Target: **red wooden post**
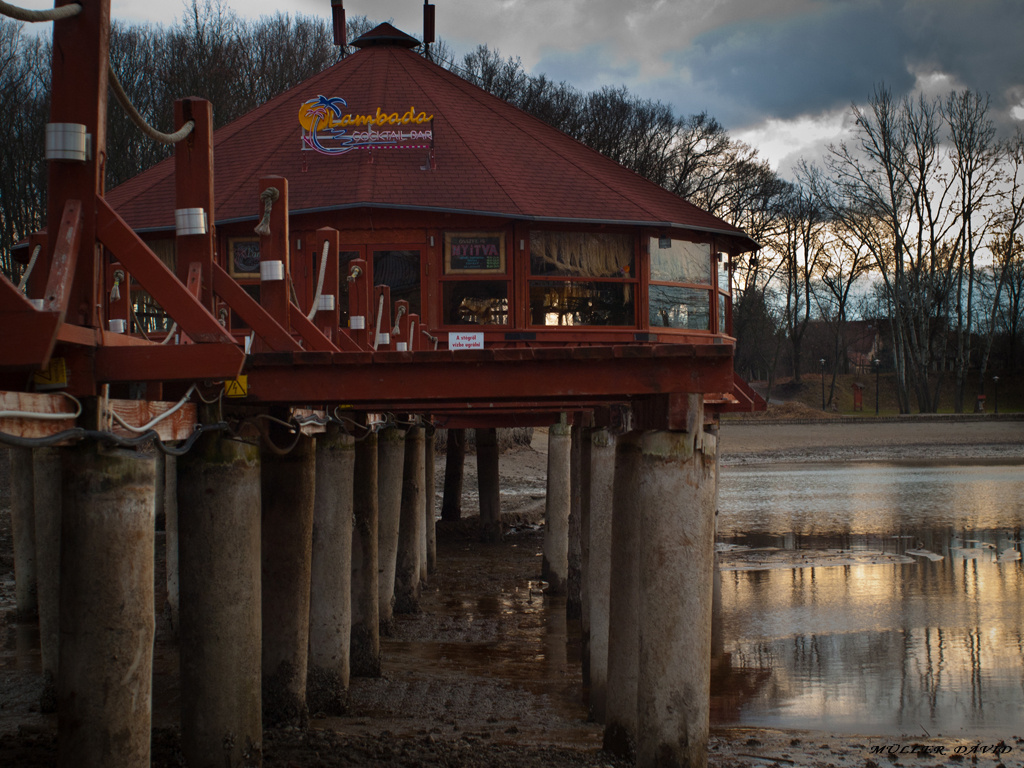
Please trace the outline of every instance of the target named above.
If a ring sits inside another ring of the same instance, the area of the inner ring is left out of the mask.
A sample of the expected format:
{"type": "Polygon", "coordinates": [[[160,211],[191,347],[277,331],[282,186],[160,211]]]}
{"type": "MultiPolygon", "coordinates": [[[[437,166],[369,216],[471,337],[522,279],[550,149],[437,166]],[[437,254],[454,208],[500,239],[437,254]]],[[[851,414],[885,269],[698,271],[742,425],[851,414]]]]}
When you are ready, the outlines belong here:
{"type": "Polygon", "coordinates": [[[267,199],[274,196],[270,189],[276,189],[278,194],[272,204],[269,220],[270,234],[260,236],[261,304],[278,323],[287,330],[291,327],[289,316],[290,304],[289,275],[288,186],[285,177],[270,176],[260,180],[259,215],[264,218],[267,199]]]}
{"type": "Polygon", "coordinates": [[[191,263],[199,263],[201,270],[201,303],[210,311],[214,310],[212,267],[215,241],[213,228],[214,216],[213,152],[212,105],[204,99],[188,98],[177,100],[174,105],[175,131],[191,120],[195,126],[187,138],[176,145],[175,153],[176,205],[177,236],[176,241],[177,264],[176,271],[179,280],[186,282],[191,263]]]}
{"type": "MultiPolygon", "coordinates": [[[[81,4],[81,12],[70,18],[53,22],[53,45],[50,124],[68,124],[85,126],[86,159],[50,159],[48,166],[48,192],[47,215],[48,231],[56,233],[68,200],[80,200],[83,213],[76,265],[65,320],[74,324],[99,327],[102,301],[99,295],[101,271],[97,269],[98,251],[96,244],[96,197],[103,194],[103,164],[106,158],[106,122],[108,83],[110,0],[95,0],[81,4]]],[[[49,273],[56,238],[51,237],[47,257],[37,268],[49,273]]],[[[73,4],[78,0],[56,0],[55,8],[73,4]]]]}
{"type": "MultiPolygon", "coordinates": [[[[338,303],[339,285],[338,251],[339,235],[337,229],[326,227],[317,230],[315,240],[317,247],[317,254],[322,260],[324,243],[328,243],[326,270],[321,293],[322,300],[330,296],[332,301],[322,301],[323,305],[330,305],[331,309],[318,310],[314,317],[317,326],[328,339],[337,342],[339,334],[340,308],[338,303]]],[[[317,269],[317,278],[321,268],[318,262],[314,265],[317,269]]]]}
{"type": "Polygon", "coordinates": [[[367,262],[363,259],[355,259],[349,262],[349,271],[346,279],[350,281],[348,292],[349,300],[349,324],[350,334],[355,342],[361,347],[365,349],[368,345],[367,341],[368,337],[367,329],[370,324],[367,319],[369,312],[369,292],[368,288],[370,277],[367,272],[367,262]]]}

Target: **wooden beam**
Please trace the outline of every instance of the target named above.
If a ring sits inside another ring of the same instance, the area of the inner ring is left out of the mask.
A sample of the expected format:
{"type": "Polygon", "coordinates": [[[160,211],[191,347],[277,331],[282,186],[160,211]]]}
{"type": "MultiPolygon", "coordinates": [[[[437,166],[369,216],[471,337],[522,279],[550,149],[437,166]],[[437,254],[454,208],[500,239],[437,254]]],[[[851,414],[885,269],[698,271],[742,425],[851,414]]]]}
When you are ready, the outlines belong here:
{"type": "Polygon", "coordinates": [[[60,324],[58,313],[37,311],[28,299],[11,283],[0,275],[0,325],[6,332],[0,334],[0,368],[25,369],[39,369],[45,366],[52,354],[60,324]]]}
{"type": "Polygon", "coordinates": [[[199,343],[234,343],[232,339],[210,311],[205,308],[188,290],[169,268],[159,259],[117,213],[100,197],[97,201],[97,236],[126,267],[129,271],[190,338],[199,343]]]}
{"type": "Polygon", "coordinates": [[[66,419],[42,419],[34,417],[0,416],[0,432],[22,438],[42,438],[76,427],[74,416],[77,408],[74,402],[64,396],[15,392],[0,392],[0,412],[23,412],[48,416],[59,414],[68,414],[66,419]]]}
{"type": "Polygon", "coordinates": [[[302,346],[254,299],[221,267],[215,263],[212,267],[214,292],[229,305],[256,334],[264,343],[268,349],[276,352],[285,351],[300,351],[302,346]]]}
{"type": "Polygon", "coordinates": [[[241,371],[245,362],[244,352],[234,343],[216,344],[164,345],[102,347],[97,348],[95,359],[95,378],[97,382],[136,381],[140,382],[193,381],[205,379],[222,380],[236,378],[241,371]]]}

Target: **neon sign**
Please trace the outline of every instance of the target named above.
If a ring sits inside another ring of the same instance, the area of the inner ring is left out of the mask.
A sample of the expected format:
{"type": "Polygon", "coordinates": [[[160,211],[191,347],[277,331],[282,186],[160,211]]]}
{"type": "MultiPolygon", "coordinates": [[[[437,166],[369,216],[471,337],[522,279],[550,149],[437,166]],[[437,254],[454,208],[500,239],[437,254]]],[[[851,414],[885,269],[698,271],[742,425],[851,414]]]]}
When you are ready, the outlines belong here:
{"type": "Polygon", "coordinates": [[[379,106],[372,114],[354,114],[344,110],[348,105],[342,97],[320,97],[303,102],[299,110],[299,121],[302,128],[302,148],[330,155],[344,154],[359,149],[430,149],[433,145],[433,116],[410,106],[404,113],[383,111],[379,106]]]}

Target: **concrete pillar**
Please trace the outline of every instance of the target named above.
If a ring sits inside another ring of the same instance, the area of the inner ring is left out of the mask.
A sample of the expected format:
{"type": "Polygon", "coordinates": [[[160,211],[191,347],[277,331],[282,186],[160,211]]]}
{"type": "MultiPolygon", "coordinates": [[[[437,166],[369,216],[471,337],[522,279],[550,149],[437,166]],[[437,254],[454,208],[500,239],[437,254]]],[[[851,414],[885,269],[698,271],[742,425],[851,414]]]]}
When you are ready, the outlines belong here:
{"type": "Polygon", "coordinates": [[[464,464],[466,444],[466,429],[448,429],[447,434],[445,470],[441,517],[445,521],[458,521],[461,517],[461,502],[464,474],[464,464]]]}
{"type": "Polygon", "coordinates": [[[376,432],[356,442],[353,488],[353,530],[351,567],[352,611],[352,628],[350,652],[350,671],[353,676],[379,677],[381,673],[381,658],[379,624],[378,537],[378,497],[377,493],[378,443],[376,432]]]}
{"type": "Polygon", "coordinates": [[[378,442],[377,490],[378,494],[378,560],[379,620],[382,632],[389,634],[392,628],[395,588],[395,571],[397,559],[405,446],[405,431],[390,426],[379,433],[378,442]]]}
{"type": "Polygon", "coordinates": [[[107,450],[90,441],[62,450],[62,490],[59,671],[58,680],[58,767],[99,766],[106,768],[135,768],[150,764],[152,663],[155,624],[154,611],[155,464],[151,455],[119,449],[107,450]]]}
{"type": "Polygon", "coordinates": [[[571,427],[570,438],[570,509],[568,529],[567,552],[566,610],[568,619],[582,619],[582,499],[581,463],[582,449],[582,426],[577,422],[571,427]]]}
{"type": "Polygon", "coordinates": [[[604,723],[608,675],[609,612],[612,550],[612,521],[615,466],[615,438],[605,429],[593,431],[591,448],[588,580],[589,590],[589,669],[590,693],[589,704],[590,716],[595,722],[604,723]]]}
{"type": "Polygon", "coordinates": [[[424,463],[425,483],[424,487],[425,507],[426,554],[427,574],[433,573],[436,569],[436,516],[435,463],[436,453],[434,443],[434,431],[432,427],[427,430],[425,437],[425,446],[424,463]]]}
{"type": "Polygon", "coordinates": [[[547,593],[554,595],[565,595],[567,590],[569,521],[571,506],[571,428],[564,424],[554,424],[549,428],[548,439],[547,484],[545,511],[545,530],[541,579],[548,582],[547,593]]]}
{"type": "Polygon", "coordinates": [[[184,455],[171,463],[177,475],[167,478],[181,499],[176,548],[179,557],[181,598],[179,636],[181,681],[181,748],[188,768],[240,768],[256,764],[262,749],[262,683],[261,490],[259,448],[215,434],[206,434],[184,455]]]}
{"type": "Polygon", "coordinates": [[[426,481],[426,431],[425,427],[421,427],[423,447],[420,451],[419,469],[420,473],[417,483],[418,489],[418,511],[420,516],[418,545],[419,551],[419,577],[421,585],[427,585],[429,578],[428,553],[427,510],[426,481]]]}
{"type": "Polygon", "coordinates": [[[177,457],[167,454],[164,459],[163,508],[164,512],[166,591],[166,604],[165,609],[173,630],[177,634],[179,630],[179,610],[180,606],[179,587],[179,519],[177,484],[177,457]]]}
{"type": "Polygon", "coordinates": [[[12,447],[10,451],[10,469],[11,507],[14,548],[16,615],[20,621],[36,618],[38,605],[37,594],[36,545],[32,448],[12,447]]]}
{"type": "Polygon", "coordinates": [[[635,754],[637,727],[637,693],[639,661],[638,609],[640,534],[640,480],[642,433],[631,432],[618,438],[615,451],[611,546],[611,573],[615,574],[610,584],[609,606],[608,673],[605,707],[604,750],[631,760],[635,754]]]}
{"type": "Polygon", "coordinates": [[[590,542],[589,537],[591,509],[591,468],[592,446],[591,441],[592,429],[589,425],[581,428],[579,452],[580,520],[580,591],[581,619],[580,629],[581,639],[581,665],[584,690],[589,692],[590,678],[590,615],[589,554],[590,542]]]}
{"type": "Polygon", "coordinates": [[[290,452],[283,455],[265,448],[261,458],[262,552],[262,679],[264,724],[268,726],[305,724],[308,719],[306,692],[308,656],[312,529],[315,487],[315,450],[312,438],[302,437],[290,452]]]}
{"type": "Polygon", "coordinates": [[[416,425],[406,433],[401,493],[401,511],[398,552],[395,582],[395,613],[413,613],[418,611],[422,573],[421,555],[425,555],[424,510],[424,429],[416,425]]]}
{"type": "Polygon", "coordinates": [[[639,562],[639,640],[642,651],[639,658],[637,708],[637,765],[642,768],[668,765],[706,767],[710,703],[710,639],[714,542],[714,472],[715,438],[703,432],[701,399],[691,398],[694,427],[690,432],[650,432],[644,436],[641,475],[641,542],[639,562]]]}
{"type": "Polygon", "coordinates": [[[38,608],[41,658],[43,685],[40,702],[40,712],[49,713],[56,711],[56,684],[59,660],[59,611],[60,589],[59,582],[62,497],[61,490],[61,453],[59,448],[38,448],[33,450],[33,469],[38,608]]]}
{"type": "Polygon", "coordinates": [[[492,428],[475,429],[475,436],[477,460],[480,534],[481,541],[489,543],[499,542],[504,534],[501,518],[500,494],[499,455],[496,429],[492,428]]]}
{"type": "Polygon", "coordinates": [[[307,699],[310,712],[341,716],[345,711],[350,673],[352,513],[354,456],[354,439],[332,424],[326,434],[318,437],[316,451],[316,490],[313,529],[309,653],[307,684],[307,699]]]}

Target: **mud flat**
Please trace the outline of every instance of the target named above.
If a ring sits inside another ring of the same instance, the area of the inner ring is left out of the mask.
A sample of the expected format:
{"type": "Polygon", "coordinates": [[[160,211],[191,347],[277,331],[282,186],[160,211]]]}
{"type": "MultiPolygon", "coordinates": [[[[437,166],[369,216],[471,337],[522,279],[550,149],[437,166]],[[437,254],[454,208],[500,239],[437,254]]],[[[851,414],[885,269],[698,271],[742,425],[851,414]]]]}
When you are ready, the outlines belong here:
{"type": "MultiPolygon", "coordinates": [[[[502,502],[511,530],[500,545],[478,544],[475,517],[438,527],[438,569],[423,594],[420,613],[399,617],[394,633],[383,640],[384,676],[352,679],[347,715],[333,718],[314,717],[309,730],[271,730],[265,734],[263,764],[269,768],[303,766],[449,766],[519,768],[627,766],[600,750],[602,726],[587,722],[581,691],[578,627],[565,621],[564,603],[543,597],[540,581],[546,437],[539,431],[531,447],[508,451],[501,455],[502,502]]],[[[987,421],[975,425],[951,422],[828,424],[725,423],[722,428],[723,464],[764,464],[783,461],[907,460],[1024,462],[1024,421],[987,421]]],[[[711,767],[800,766],[807,768],[875,768],[892,765],[945,766],[980,765],[1024,766],[1024,728],[992,744],[920,732],[894,737],[838,736],[820,732],[743,728],[713,729],[710,747],[711,767]]],[[[38,637],[31,626],[13,622],[14,587],[6,453],[0,450],[0,766],[50,767],[56,763],[56,718],[38,713],[38,637]]],[[[153,766],[178,766],[176,650],[165,622],[158,621],[155,674],[153,766]]],[[[463,514],[476,514],[475,462],[467,456],[463,514]]],[[[438,460],[439,481],[443,468],[443,453],[438,460]]]]}

